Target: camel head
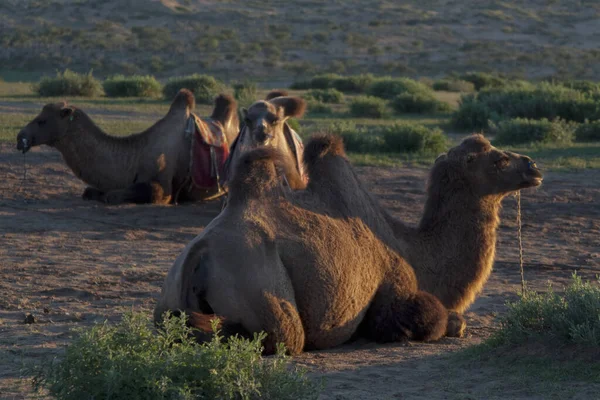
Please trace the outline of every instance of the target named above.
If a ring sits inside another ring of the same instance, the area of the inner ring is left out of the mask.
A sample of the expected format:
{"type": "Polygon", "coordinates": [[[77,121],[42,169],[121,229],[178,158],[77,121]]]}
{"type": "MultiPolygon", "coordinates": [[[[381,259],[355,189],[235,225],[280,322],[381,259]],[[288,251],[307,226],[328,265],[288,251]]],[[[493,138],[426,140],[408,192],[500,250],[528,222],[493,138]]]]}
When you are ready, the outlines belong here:
{"type": "Polygon", "coordinates": [[[66,134],[69,126],[72,123],[76,109],[65,102],[61,103],[52,103],[45,105],[40,113],[29,123],[21,130],[17,136],[17,149],[25,153],[32,147],[44,144],[48,145],[52,145],[66,134]]]}
{"type": "Polygon", "coordinates": [[[530,157],[511,152],[498,149],[491,145],[489,141],[481,135],[473,135],[463,140],[461,144],[449,150],[447,154],[440,155],[434,165],[429,185],[442,184],[446,181],[455,183],[479,196],[497,195],[503,197],[508,194],[524,188],[540,186],[543,178],[535,163],[530,157]]]}
{"type": "Polygon", "coordinates": [[[245,138],[246,144],[251,147],[266,146],[270,146],[277,147],[284,142],[283,131],[285,122],[292,117],[299,117],[303,115],[306,107],[306,102],[299,97],[281,96],[265,100],[257,101],[248,108],[243,110],[245,124],[250,134],[245,138]]]}

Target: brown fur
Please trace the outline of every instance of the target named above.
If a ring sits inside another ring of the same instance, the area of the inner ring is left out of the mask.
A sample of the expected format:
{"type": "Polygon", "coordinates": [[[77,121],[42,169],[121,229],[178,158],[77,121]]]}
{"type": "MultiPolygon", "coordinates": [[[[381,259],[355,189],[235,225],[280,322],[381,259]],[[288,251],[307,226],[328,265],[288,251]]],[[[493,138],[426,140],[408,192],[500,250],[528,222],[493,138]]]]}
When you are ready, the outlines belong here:
{"type": "Polygon", "coordinates": [[[494,259],[497,227],[499,222],[500,203],[506,195],[522,188],[538,185],[541,181],[541,174],[535,167],[529,168],[530,158],[496,149],[482,135],[474,135],[464,140],[461,144],[438,158],[430,173],[425,210],[418,227],[409,227],[391,216],[365,190],[355,191],[357,178],[341,150],[339,139],[322,136],[307,145],[304,155],[311,179],[309,186],[321,186],[320,192],[333,191],[324,198],[336,199],[329,206],[331,215],[351,215],[364,221],[379,238],[405,258],[414,269],[421,289],[438,297],[447,308],[452,310],[448,334],[454,336],[461,336],[464,331],[464,319],[459,314],[468,308],[482,288],[490,274],[494,259]],[[310,169],[322,163],[319,174],[310,169]]]}
{"type": "Polygon", "coordinates": [[[277,89],[270,91],[265,98],[266,101],[273,99],[277,97],[288,96],[289,93],[285,90],[277,89]]]}
{"type": "MultiPolygon", "coordinates": [[[[123,137],[116,137],[104,133],[84,111],[64,103],[46,104],[39,115],[23,128],[17,137],[17,149],[27,151],[30,147],[44,144],[57,148],[62,154],[67,164],[77,176],[90,186],[83,194],[84,199],[100,200],[110,204],[126,202],[167,204],[173,200],[173,196],[186,182],[190,160],[190,138],[185,135],[186,125],[195,104],[193,93],[183,88],[175,97],[166,116],[143,132],[123,137]]],[[[238,132],[238,123],[235,100],[231,96],[221,95],[215,101],[214,118],[224,126],[224,132],[231,144],[238,132]]],[[[187,200],[200,200],[213,194],[198,190],[190,192],[186,191],[187,200]]]]}
{"type": "MultiPolygon", "coordinates": [[[[340,200],[334,188],[310,184],[306,191],[296,193],[287,191],[281,186],[278,171],[281,158],[271,149],[258,149],[245,154],[236,165],[226,208],[181,254],[168,274],[154,316],[158,321],[166,310],[189,309],[200,310],[205,302],[216,315],[225,317],[230,323],[240,323],[250,334],[264,330],[267,334],[266,352],[272,352],[276,341],[282,341],[293,355],[304,349],[321,349],[336,346],[351,339],[361,325],[367,327],[366,334],[375,341],[436,340],[446,332],[448,313],[435,297],[418,290],[414,271],[406,262],[374,235],[362,220],[353,216],[356,210],[330,208],[340,200]]],[[[331,175],[326,159],[339,159],[339,142],[331,141],[327,147],[322,139],[320,143],[309,143],[306,149],[319,149],[318,153],[308,154],[306,159],[318,161],[310,165],[311,179],[331,175]]],[[[357,179],[343,182],[348,193],[364,192],[357,179]]],[[[336,186],[337,180],[330,178],[329,183],[336,186]]]]}

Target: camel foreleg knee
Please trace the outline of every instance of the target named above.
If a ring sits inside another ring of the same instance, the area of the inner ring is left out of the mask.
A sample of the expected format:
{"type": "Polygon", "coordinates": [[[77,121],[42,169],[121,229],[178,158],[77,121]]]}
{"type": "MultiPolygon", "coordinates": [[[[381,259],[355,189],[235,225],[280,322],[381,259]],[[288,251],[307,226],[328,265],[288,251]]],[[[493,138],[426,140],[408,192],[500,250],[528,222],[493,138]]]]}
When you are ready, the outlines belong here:
{"type": "Polygon", "coordinates": [[[304,329],[298,312],[297,308],[287,300],[275,296],[264,292],[263,299],[266,307],[261,311],[262,315],[261,321],[264,331],[268,334],[264,342],[264,354],[267,355],[276,353],[278,343],[283,343],[290,354],[293,355],[301,353],[304,347],[305,337],[304,329]]]}

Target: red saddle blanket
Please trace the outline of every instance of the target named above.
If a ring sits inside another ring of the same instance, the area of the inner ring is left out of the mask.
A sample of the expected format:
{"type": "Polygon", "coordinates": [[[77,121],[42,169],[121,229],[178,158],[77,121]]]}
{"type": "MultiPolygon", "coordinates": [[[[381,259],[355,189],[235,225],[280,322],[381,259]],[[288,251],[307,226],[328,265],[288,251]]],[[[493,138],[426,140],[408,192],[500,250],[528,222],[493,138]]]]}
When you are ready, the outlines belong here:
{"type": "Polygon", "coordinates": [[[187,132],[193,131],[191,148],[190,172],[193,185],[197,188],[204,189],[210,189],[218,187],[219,178],[223,173],[224,164],[229,154],[229,146],[222,126],[220,122],[211,120],[203,120],[193,114],[188,122],[187,132]]]}

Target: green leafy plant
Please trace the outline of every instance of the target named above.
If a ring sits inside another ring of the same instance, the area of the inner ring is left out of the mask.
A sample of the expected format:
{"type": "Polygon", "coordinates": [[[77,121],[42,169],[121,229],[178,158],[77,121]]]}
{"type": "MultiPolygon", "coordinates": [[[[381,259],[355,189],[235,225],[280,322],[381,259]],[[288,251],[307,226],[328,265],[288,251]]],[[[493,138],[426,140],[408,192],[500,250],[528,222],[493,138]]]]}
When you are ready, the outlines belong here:
{"type": "Polygon", "coordinates": [[[600,121],[595,121],[593,122],[587,122],[578,126],[575,132],[576,141],[584,142],[593,141],[600,141],[600,121]]]}
{"type": "Polygon", "coordinates": [[[353,117],[370,118],[384,118],[389,115],[386,101],[382,99],[376,97],[370,96],[359,96],[352,100],[350,104],[350,113],[353,117]]]}
{"type": "Polygon", "coordinates": [[[308,100],[313,100],[324,103],[328,103],[339,104],[344,101],[344,97],[343,93],[335,89],[329,88],[331,89],[313,89],[308,91],[303,97],[308,100]]]}
{"type": "Polygon", "coordinates": [[[58,72],[54,78],[50,77],[43,77],[38,83],[34,85],[34,90],[41,96],[49,97],[54,96],[82,96],[91,97],[103,95],[103,90],[100,81],[94,78],[91,71],[86,74],[80,74],[67,69],[63,72],[58,72]]]}
{"type": "Polygon", "coordinates": [[[392,99],[397,96],[405,93],[414,94],[423,94],[432,93],[432,89],[423,83],[407,78],[382,78],[375,81],[368,90],[369,95],[386,99],[392,99]]]}
{"type": "Polygon", "coordinates": [[[455,92],[470,93],[475,91],[475,85],[471,82],[463,80],[442,79],[434,82],[432,86],[435,91],[444,91],[455,92]]]}
{"type": "Polygon", "coordinates": [[[106,79],[103,83],[104,91],[108,97],[148,97],[153,98],[161,96],[162,85],[151,75],[142,76],[138,75],[129,76],[119,75],[115,75],[106,79]]]}
{"type": "Polygon", "coordinates": [[[216,330],[212,341],[200,345],[194,341],[191,328],[187,327],[185,314],[180,317],[166,315],[165,321],[155,334],[147,317],[140,313],[129,313],[116,325],[105,323],[79,332],[79,336],[67,347],[64,356],[36,368],[34,382],[37,389],[44,388],[55,398],[67,400],[90,399],[220,399],[302,399],[317,398],[318,388],[305,377],[303,371],[290,367],[289,358],[284,355],[284,349],[281,345],[276,356],[265,359],[261,357],[263,334],[255,335],[252,341],[235,337],[225,341],[216,330]]]}
{"type": "Polygon", "coordinates": [[[600,347],[600,282],[584,282],[578,275],[573,274],[572,280],[562,295],[555,292],[550,285],[544,294],[529,290],[521,294],[519,300],[508,304],[508,312],[501,320],[501,328],[492,338],[492,344],[503,344],[508,343],[517,344],[532,340],[553,341],[564,344],[569,343],[600,347]]]}
{"type": "Polygon", "coordinates": [[[432,93],[422,92],[424,93],[404,93],[397,96],[390,103],[393,109],[398,113],[425,113],[448,112],[451,110],[450,105],[437,99],[432,93]]]}
{"type": "Polygon", "coordinates": [[[567,144],[572,143],[575,135],[577,124],[567,122],[559,119],[552,121],[545,119],[535,120],[520,118],[500,121],[498,124],[491,127],[492,132],[495,133],[495,143],[504,145],[509,144],[544,143],[550,143],[567,144]]]}
{"type": "Polygon", "coordinates": [[[253,103],[258,100],[257,87],[256,83],[245,81],[247,82],[237,83],[233,85],[234,92],[234,96],[238,102],[241,107],[247,107],[253,103]]]}

